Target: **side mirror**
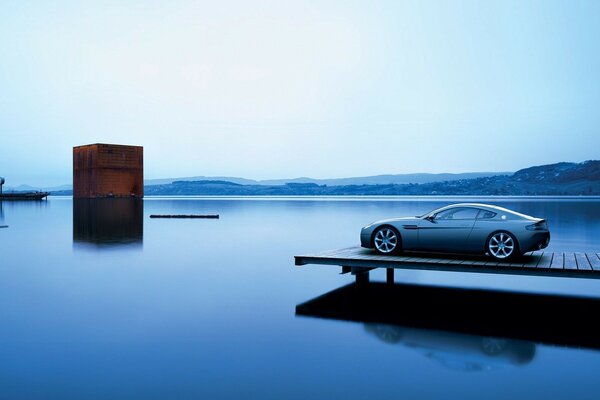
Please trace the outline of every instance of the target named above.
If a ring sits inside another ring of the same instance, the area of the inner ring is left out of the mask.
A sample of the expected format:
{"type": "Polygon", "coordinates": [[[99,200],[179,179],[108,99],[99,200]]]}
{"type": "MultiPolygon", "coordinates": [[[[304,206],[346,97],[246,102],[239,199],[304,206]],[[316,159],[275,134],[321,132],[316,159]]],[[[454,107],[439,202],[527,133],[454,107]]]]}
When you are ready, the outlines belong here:
{"type": "Polygon", "coordinates": [[[425,220],[427,220],[431,222],[434,222],[435,217],[434,215],[430,215],[426,217],[425,216],[425,220]]]}

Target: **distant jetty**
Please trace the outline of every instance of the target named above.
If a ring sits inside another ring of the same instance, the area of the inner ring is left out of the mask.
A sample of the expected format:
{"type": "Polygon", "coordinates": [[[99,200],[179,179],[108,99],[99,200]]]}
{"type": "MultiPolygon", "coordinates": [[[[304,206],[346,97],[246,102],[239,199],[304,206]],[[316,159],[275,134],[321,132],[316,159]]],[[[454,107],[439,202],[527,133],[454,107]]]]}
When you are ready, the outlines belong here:
{"type": "Polygon", "coordinates": [[[47,192],[42,192],[38,191],[32,192],[33,191],[25,192],[15,192],[3,193],[2,188],[5,182],[4,178],[0,177],[0,201],[7,200],[41,200],[47,197],[51,193],[47,192]]]}
{"type": "Polygon", "coordinates": [[[217,214],[194,214],[190,215],[150,215],[150,218],[170,218],[189,219],[219,219],[219,215],[217,214]]]}
{"type": "Polygon", "coordinates": [[[0,193],[0,201],[9,200],[41,200],[45,198],[49,195],[49,192],[15,192],[11,193],[0,193]]]}

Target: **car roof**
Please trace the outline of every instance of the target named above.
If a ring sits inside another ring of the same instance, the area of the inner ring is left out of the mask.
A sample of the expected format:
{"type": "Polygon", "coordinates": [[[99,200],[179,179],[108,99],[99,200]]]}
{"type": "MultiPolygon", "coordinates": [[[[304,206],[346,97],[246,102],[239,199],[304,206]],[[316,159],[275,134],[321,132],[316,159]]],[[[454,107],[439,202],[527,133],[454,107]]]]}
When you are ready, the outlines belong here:
{"type": "Polygon", "coordinates": [[[452,204],[438,209],[437,212],[448,209],[462,207],[469,207],[485,209],[490,211],[497,212],[509,213],[523,218],[531,219],[532,217],[527,215],[516,212],[500,206],[486,204],[480,203],[458,203],[456,204],[452,204]]]}

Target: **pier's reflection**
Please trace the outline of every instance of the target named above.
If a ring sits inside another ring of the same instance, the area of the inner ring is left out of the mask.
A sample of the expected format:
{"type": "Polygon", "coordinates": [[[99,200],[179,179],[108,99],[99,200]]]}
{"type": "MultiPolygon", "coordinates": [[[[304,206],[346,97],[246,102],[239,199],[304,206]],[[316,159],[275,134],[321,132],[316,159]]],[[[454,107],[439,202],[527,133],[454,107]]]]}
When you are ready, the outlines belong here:
{"type": "Polygon", "coordinates": [[[364,285],[351,284],[337,289],[304,303],[296,306],[296,315],[358,322],[364,323],[365,331],[387,344],[406,346],[447,367],[467,371],[486,370],[498,365],[520,366],[530,363],[535,357],[537,343],[600,349],[600,326],[596,324],[594,316],[600,311],[600,299],[481,290],[433,287],[405,284],[392,284],[372,282],[364,285]]]}
{"type": "Polygon", "coordinates": [[[112,198],[108,199],[73,199],[73,238],[74,244],[92,244],[100,247],[124,245],[141,245],[143,241],[143,200],[137,199],[129,199],[112,198]]]}

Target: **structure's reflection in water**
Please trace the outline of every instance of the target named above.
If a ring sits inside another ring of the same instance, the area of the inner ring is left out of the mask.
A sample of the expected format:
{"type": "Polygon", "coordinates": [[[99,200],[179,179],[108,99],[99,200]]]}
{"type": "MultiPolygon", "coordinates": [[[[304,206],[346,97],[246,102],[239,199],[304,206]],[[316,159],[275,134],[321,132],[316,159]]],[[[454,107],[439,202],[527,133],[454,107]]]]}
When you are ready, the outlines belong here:
{"type": "Polygon", "coordinates": [[[296,315],[360,322],[364,322],[365,330],[385,343],[409,346],[448,367],[468,371],[485,370],[502,363],[517,366],[529,363],[535,358],[536,342],[567,346],[587,347],[600,349],[600,326],[595,323],[595,316],[600,310],[600,299],[547,295],[540,295],[494,291],[448,288],[403,284],[392,284],[372,282],[364,285],[351,284],[332,291],[307,302],[296,306],[296,315]]]}
{"type": "Polygon", "coordinates": [[[144,211],[143,200],[137,199],[127,199],[114,198],[110,199],[73,199],[73,241],[77,244],[91,244],[99,246],[130,245],[141,245],[143,240],[143,219],[144,211]]]}

